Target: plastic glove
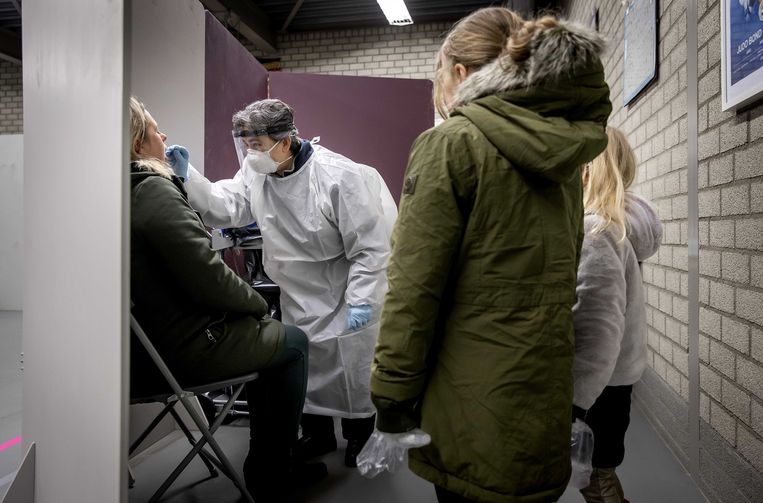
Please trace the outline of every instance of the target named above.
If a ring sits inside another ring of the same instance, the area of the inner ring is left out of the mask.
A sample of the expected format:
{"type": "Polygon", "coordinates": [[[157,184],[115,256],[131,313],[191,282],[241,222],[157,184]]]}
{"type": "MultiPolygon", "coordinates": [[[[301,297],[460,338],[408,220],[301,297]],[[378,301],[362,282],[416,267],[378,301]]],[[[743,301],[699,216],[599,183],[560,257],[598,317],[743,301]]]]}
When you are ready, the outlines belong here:
{"type": "Polygon", "coordinates": [[[589,485],[592,472],[592,458],[594,443],[593,433],[590,427],[584,422],[577,418],[572,426],[571,435],[571,461],[572,473],[569,485],[577,489],[583,489],[589,485]]]}
{"type": "Polygon", "coordinates": [[[367,325],[370,321],[372,314],[372,309],[370,305],[366,304],[365,305],[355,306],[350,305],[347,314],[347,330],[355,330],[367,325]]]}
{"type": "Polygon", "coordinates": [[[184,147],[179,145],[172,145],[165,150],[165,156],[170,166],[178,177],[185,181],[187,180],[188,176],[189,154],[188,150],[184,147]]]}
{"type": "Polygon", "coordinates": [[[409,449],[422,447],[431,443],[431,436],[417,428],[404,433],[386,433],[375,429],[373,433],[357,457],[357,467],[361,474],[368,478],[372,478],[385,470],[394,473],[402,466],[407,465],[409,449]]]}

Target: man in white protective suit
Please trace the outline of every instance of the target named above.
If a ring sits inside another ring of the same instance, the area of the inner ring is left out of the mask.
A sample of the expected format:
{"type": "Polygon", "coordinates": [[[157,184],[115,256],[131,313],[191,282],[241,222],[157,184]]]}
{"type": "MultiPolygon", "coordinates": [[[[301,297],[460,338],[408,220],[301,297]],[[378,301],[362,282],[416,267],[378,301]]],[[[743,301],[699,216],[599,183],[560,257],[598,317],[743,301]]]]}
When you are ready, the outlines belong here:
{"type": "Polygon", "coordinates": [[[212,183],[192,167],[184,178],[191,205],[199,212],[206,224],[215,227],[242,227],[256,221],[262,233],[264,270],[281,289],[282,321],[302,329],[309,338],[309,373],[302,428],[297,454],[308,459],[337,449],[332,417],[341,417],[343,437],[348,440],[344,463],[354,468],[358,454],[373,430],[375,412],[368,389],[371,363],[379,327],[378,320],[387,286],[386,267],[390,252],[390,236],[397,213],[396,205],[386,185],[376,170],[298,137],[291,107],[277,99],[256,101],[233,116],[233,133],[241,168],[232,179],[212,183]]]}

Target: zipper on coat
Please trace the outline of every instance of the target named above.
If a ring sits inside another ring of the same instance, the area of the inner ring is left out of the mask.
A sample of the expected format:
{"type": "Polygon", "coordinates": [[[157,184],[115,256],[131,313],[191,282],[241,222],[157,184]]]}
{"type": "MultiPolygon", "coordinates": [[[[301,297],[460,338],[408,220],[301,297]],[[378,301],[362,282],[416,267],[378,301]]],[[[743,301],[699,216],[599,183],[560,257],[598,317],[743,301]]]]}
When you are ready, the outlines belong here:
{"type": "Polygon", "coordinates": [[[212,335],[211,328],[218,324],[222,324],[225,320],[227,316],[227,312],[222,314],[220,318],[210,323],[205,330],[208,340],[213,343],[217,342],[216,338],[212,335]]]}
{"type": "Polygon", "coordinates": [[[217,341],[215,337],[212,334],[209,328],[208,327],[205,331],[207,335],[208,340],[213,343],[216,343],[217,341]]]}

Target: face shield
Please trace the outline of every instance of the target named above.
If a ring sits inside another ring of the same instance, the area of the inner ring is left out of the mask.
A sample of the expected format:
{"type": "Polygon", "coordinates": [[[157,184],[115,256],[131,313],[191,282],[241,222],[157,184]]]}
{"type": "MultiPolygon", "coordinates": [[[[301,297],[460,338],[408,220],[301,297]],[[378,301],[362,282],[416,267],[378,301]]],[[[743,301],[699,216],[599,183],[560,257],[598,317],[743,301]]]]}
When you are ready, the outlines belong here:
{"type": "Polygon", "coordinates": [[[270,142],[266,140],[268,136],[279,133],[290,132],[293,136],[299,133],[293,124],[290,124],[286,127],[281,126],[279,127],[254,130],[252,129],[234,129],[232,132],[233,141],[240,167],[243,167],[246,158],[249,150],[255,150],[266,151],[270,146],[270,142]]]}
{"type": "Polygon", "coordinates": [[[233,139],[239,165],[241,168],[248,153],[248,150],[253,148],[256,142],[256,137],[251,131],[238,131],[234,130],[232,133],[233,139]]]}

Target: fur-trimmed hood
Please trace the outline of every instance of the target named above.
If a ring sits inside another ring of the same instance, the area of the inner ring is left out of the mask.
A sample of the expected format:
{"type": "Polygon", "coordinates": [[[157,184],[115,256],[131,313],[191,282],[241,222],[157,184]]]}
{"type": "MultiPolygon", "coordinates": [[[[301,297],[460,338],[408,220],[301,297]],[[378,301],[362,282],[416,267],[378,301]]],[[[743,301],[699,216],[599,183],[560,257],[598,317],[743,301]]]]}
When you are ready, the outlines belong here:
{"type": "Polygon", "coordinates": [[[530,43],[530,58],[521,62],[516,62],[507,53],[472,74],[458,86],[454,103],[456,107],[469,103],[481,97],[499,92],[531,87],[550,81],[561,80],[571,80],[575,74],[585,70],[598,60],[605,47],[605,40],[597,33],[569,21],[560,21],[557,27],[546,29],[541,29],[535,32],[530,43]]]}
{"type": "Polygon", "coordinates": [[[530,57],[523,62],[517,63],[507,55],[473,73],[458,87],[456,98],[458,105],[450,116],[455,119],[462,115],[475,125],[486,138],[514,167],[557,183],[569,181],[573,176],[579,176],[579,167],[592,159],[607,146],[605,128],[612,109],[602,63],[598,57],[605,44],[599,35],[572,23],[562,22],[558,27],[536,31],[531,43],[530,57]]]}

